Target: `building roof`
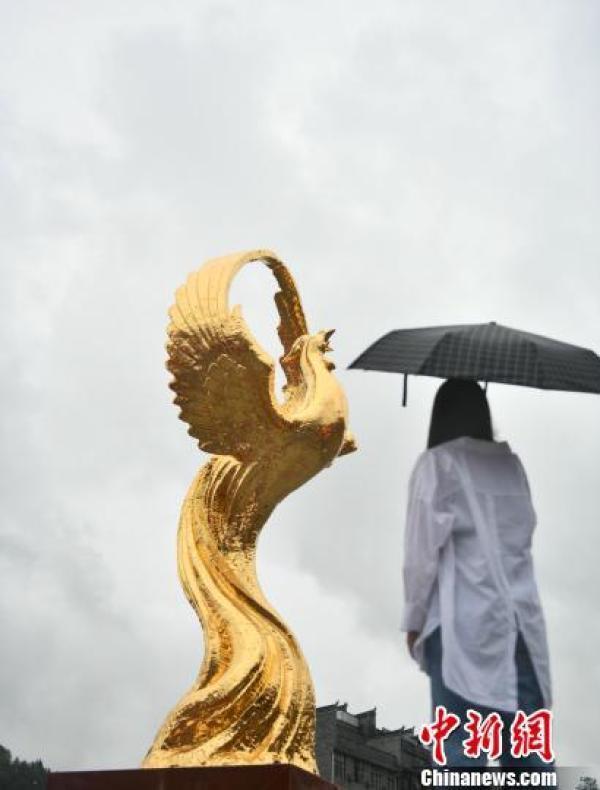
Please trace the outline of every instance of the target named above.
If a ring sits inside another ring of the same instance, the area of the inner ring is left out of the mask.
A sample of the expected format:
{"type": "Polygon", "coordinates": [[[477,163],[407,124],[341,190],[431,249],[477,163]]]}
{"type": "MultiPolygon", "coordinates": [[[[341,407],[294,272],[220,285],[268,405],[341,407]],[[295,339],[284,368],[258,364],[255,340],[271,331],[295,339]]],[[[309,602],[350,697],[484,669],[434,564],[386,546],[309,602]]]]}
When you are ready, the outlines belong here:
{"type": "Polygon", "coordinates": [[[332,746],[335,751],[346,754],[393,772],[406,765],[406,756],[411,763],[417,762],[425,765],[429,760],[429,753],[421,744],[412,727],[402,727],[392,730],[376,727],[376,707],[356,714],[349,712],[347,703],[337,703],[317,708],[318,717],[326,716],[335,721],[335,734],[332,746]]]}

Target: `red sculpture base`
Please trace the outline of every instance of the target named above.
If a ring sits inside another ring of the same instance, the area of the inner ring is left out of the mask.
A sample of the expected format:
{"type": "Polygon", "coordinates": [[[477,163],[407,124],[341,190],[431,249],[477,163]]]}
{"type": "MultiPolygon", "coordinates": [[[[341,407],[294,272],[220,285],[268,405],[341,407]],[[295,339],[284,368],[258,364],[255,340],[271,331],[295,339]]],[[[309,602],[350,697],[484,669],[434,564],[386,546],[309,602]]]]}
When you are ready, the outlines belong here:
{"type": "Polygon", "coordinates": [[[152,769],[50,773],[48,779],[48,790],[336,790],[336,786],[308,772],[289,765],[257,765],[252,766],[152,769]]]}

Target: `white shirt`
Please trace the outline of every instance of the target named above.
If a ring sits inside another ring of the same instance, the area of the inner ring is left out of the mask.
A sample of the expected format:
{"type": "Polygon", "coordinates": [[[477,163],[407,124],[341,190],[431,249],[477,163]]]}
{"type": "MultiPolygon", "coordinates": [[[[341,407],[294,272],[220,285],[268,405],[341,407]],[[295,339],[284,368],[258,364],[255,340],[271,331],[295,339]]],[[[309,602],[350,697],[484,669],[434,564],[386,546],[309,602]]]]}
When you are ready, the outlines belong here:
{"type": "Polygon", "coordinates": [[[426,637],[440,624],[443,644],[442,676],[446,686],[469,701],[501,711],[514,711],[518,708],[516,670],[514,657],[517,628],[521,631],[530,654],[546,707],[551,706],[551,688],[545,623],[533,572],[531,542],[536,520],[524,467],[506,442],[491,442],[462,437],[426,450],[418,459],[410,479],[404,557],[405,606],[401,630],[420,632],[412,653],[425,672],[423,644],[426,637]]]}

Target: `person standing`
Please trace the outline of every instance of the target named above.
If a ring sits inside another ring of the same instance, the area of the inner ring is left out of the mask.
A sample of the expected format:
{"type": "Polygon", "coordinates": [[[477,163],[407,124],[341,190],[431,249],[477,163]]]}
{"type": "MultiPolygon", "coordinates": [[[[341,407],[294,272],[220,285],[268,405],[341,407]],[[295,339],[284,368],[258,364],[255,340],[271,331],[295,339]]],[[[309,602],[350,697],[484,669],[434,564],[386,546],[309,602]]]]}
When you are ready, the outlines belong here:
{"type": "MultiPolygon", "coordinates": [[[[494,442],[489,406],[484,390],[474,381],[450,379],[440,386],[433,405],[427,448],[419,457],[411,474],[404,544],[404,586],[405,600],[402,625],[411,655],[430,677],[432,710],[441,704],[465,724],[469,708],[485,716],[497,711],[503,720],[501,766],[548,767],[538,754],[513,759],[510,752],[510,725],[517,709],[527,714],[551,707],[551,683],[545,622],[534,576],[531,548],[536,519],[524,466],[506,441],[494,442]]],[[[444,743],[448,766],[485,766],[487,754],[472,758],[465,756],[462,741],[467,735],[459,726],[444,743]]]]}

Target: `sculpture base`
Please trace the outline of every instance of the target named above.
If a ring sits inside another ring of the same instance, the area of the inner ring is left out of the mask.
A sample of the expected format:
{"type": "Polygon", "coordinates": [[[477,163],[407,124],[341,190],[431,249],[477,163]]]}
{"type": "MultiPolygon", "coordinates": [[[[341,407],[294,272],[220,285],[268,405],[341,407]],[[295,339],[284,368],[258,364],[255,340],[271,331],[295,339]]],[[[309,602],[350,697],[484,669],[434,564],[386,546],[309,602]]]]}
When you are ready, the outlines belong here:
{"type": "Polygon", "coordinates": [[[47,790],[335,790],[336,786],[310,773],[290,765],[256,765],[250,766],[151,769],[49,773],[47,790]]]}

